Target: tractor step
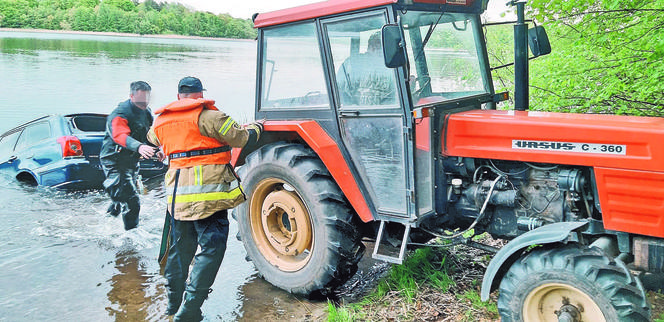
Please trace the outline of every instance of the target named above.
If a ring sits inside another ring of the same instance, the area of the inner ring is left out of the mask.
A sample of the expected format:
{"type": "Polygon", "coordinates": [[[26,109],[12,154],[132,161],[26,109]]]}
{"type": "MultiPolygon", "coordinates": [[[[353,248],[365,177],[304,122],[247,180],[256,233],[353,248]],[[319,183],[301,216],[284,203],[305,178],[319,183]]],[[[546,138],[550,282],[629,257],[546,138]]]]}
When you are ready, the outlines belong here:
{"type": "Polygon", "coordinates": [[[382,242],[384,230],[385,230],[385,221],[381,220],[378,233],[374,247],[372,258],[389,262],[397,264],[402,264],[404,256],[411,227],[409,225],[405,225],[404,234],[401,243],[399,252],[398,257],[388,255],[379,253],[379,249],[382,242]]]}

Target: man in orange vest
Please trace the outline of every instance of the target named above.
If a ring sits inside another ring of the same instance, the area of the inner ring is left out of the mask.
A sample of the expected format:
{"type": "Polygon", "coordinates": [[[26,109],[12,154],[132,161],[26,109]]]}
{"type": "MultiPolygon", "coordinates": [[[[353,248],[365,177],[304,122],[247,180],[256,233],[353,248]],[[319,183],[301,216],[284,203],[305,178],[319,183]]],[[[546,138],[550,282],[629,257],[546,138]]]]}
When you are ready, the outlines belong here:
{"type": "Polygon", "coordinates": [[[166,315],[175,315],[174,321],[198,321],[202,319],[201,305],[207,297],[220,266],[225,252],[229,226],[226,209],[235,207],[246,199],[234,171],[229,163],[231,158],[231,147],[240,147],[257,142],[262,130],[262,123],[253,123],[244,127],[237,124],[231,117],[220,111],[214,105],[214,100],[203,99],[203,87],[201,81],[194,77],[186,77],[180,80],[178,87],[178,100],[155,111],[157,115],[154,125],[147,135],[150,142],[163,148],[165,154],[169,156],[169,169],[165,177],[168,196],[168,211],[171,216],[171,244],[165,270],[169,302],[166,315]],[[189,275],[189,266],[193,258],[195,263],[189,275]],[[199,245],[200,251],[195,253],[199,245]]]}

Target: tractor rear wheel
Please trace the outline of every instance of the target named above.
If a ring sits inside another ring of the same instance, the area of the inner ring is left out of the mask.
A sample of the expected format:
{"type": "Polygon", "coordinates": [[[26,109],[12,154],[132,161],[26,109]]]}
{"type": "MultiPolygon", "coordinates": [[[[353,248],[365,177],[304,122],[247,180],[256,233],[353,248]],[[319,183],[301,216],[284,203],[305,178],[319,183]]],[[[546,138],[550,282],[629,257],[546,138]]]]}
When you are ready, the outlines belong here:
{"type": "Polygon", "coordinates": [[[546,322],[553,321],[649,321],[650,311],[644,290],[639,280],[632,275],[623,263],[614,261],[597,248],[582,248],[573,245],[560,248],[534,250],[515,262],[501,280],[498,307],[502,321],[546,322]]]}
{"type": "Polygon", "coordinates": [[[248,200],[236,208],[234,216],[238,222],[239,230],[238,236],[242,241],[249,257],[263,278],[274,285],[295,294],[309,296],[320,293],[325,294],[335,287],[344,283],[356,272],[358,263],[364,252],[364,247],[353,213],[339,188],[321,161],[312,150],[302,145],[279,142],[264,146],[247,156],[245,165],[238,169],[248,200]]]}

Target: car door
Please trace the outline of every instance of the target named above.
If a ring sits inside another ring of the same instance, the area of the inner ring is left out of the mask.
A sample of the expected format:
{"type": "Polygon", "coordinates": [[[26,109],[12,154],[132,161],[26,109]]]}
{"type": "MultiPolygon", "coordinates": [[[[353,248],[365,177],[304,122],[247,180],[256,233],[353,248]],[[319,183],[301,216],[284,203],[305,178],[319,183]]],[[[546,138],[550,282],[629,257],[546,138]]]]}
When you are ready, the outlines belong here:
{"type": "Polygon", "coordinates": [[[16,172],[17,157],[14,150],[18,139],[23,129],[19,129],[12,132],[6,134],[0,138],[0,170],[9,174],[13,176],[16,172]]]}
{"type": "Polygon", "coordinates": [[[342,138],[355,166],[362,177],[380,216],[405,219],[415,215],[412,178],[412,143],[408,137],[409,126],[406,118],[398,83],[396,70],[385,67],[381,41],[381,27],[387,23],[387,9],[382,9],[350,16],[325,20],[323,24],[330,50],[337,99],[336,106],[342,138]]]}
{"type": "Polygon", "coordinates": [[[49,167],[56,161],[61,159],[60,149],[59,145],[52,136],[51,124],[47,121],[41,121],[30,125],[25,128],[18,139],[14,152],[18,162],[16,171],[27,171],[32,173],[39,184],[45,184],[42,177],[43,173],[50,171],[49,167]]]}

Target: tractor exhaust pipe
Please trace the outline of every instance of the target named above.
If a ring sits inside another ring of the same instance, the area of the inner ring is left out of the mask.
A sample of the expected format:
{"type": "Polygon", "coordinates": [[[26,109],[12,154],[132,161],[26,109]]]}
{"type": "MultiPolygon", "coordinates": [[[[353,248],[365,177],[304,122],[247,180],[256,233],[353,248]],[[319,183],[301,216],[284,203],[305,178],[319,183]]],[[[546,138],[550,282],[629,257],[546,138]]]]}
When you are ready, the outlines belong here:
{"type": "Polygon", "coordinates": [[[520,111],[524,111],[528,109],[529,91],[528,48],[527,42],[528,28],[527,23],[525,23],[525,1],[512,0],[509,4],[517,7],[517,22],[514,26],[514,34],[515,48],[514,52],[515,56],[515,67],[514,71],[515,75],[515,92],[514,96],[515,100],[515,110],[520,111]]]}

